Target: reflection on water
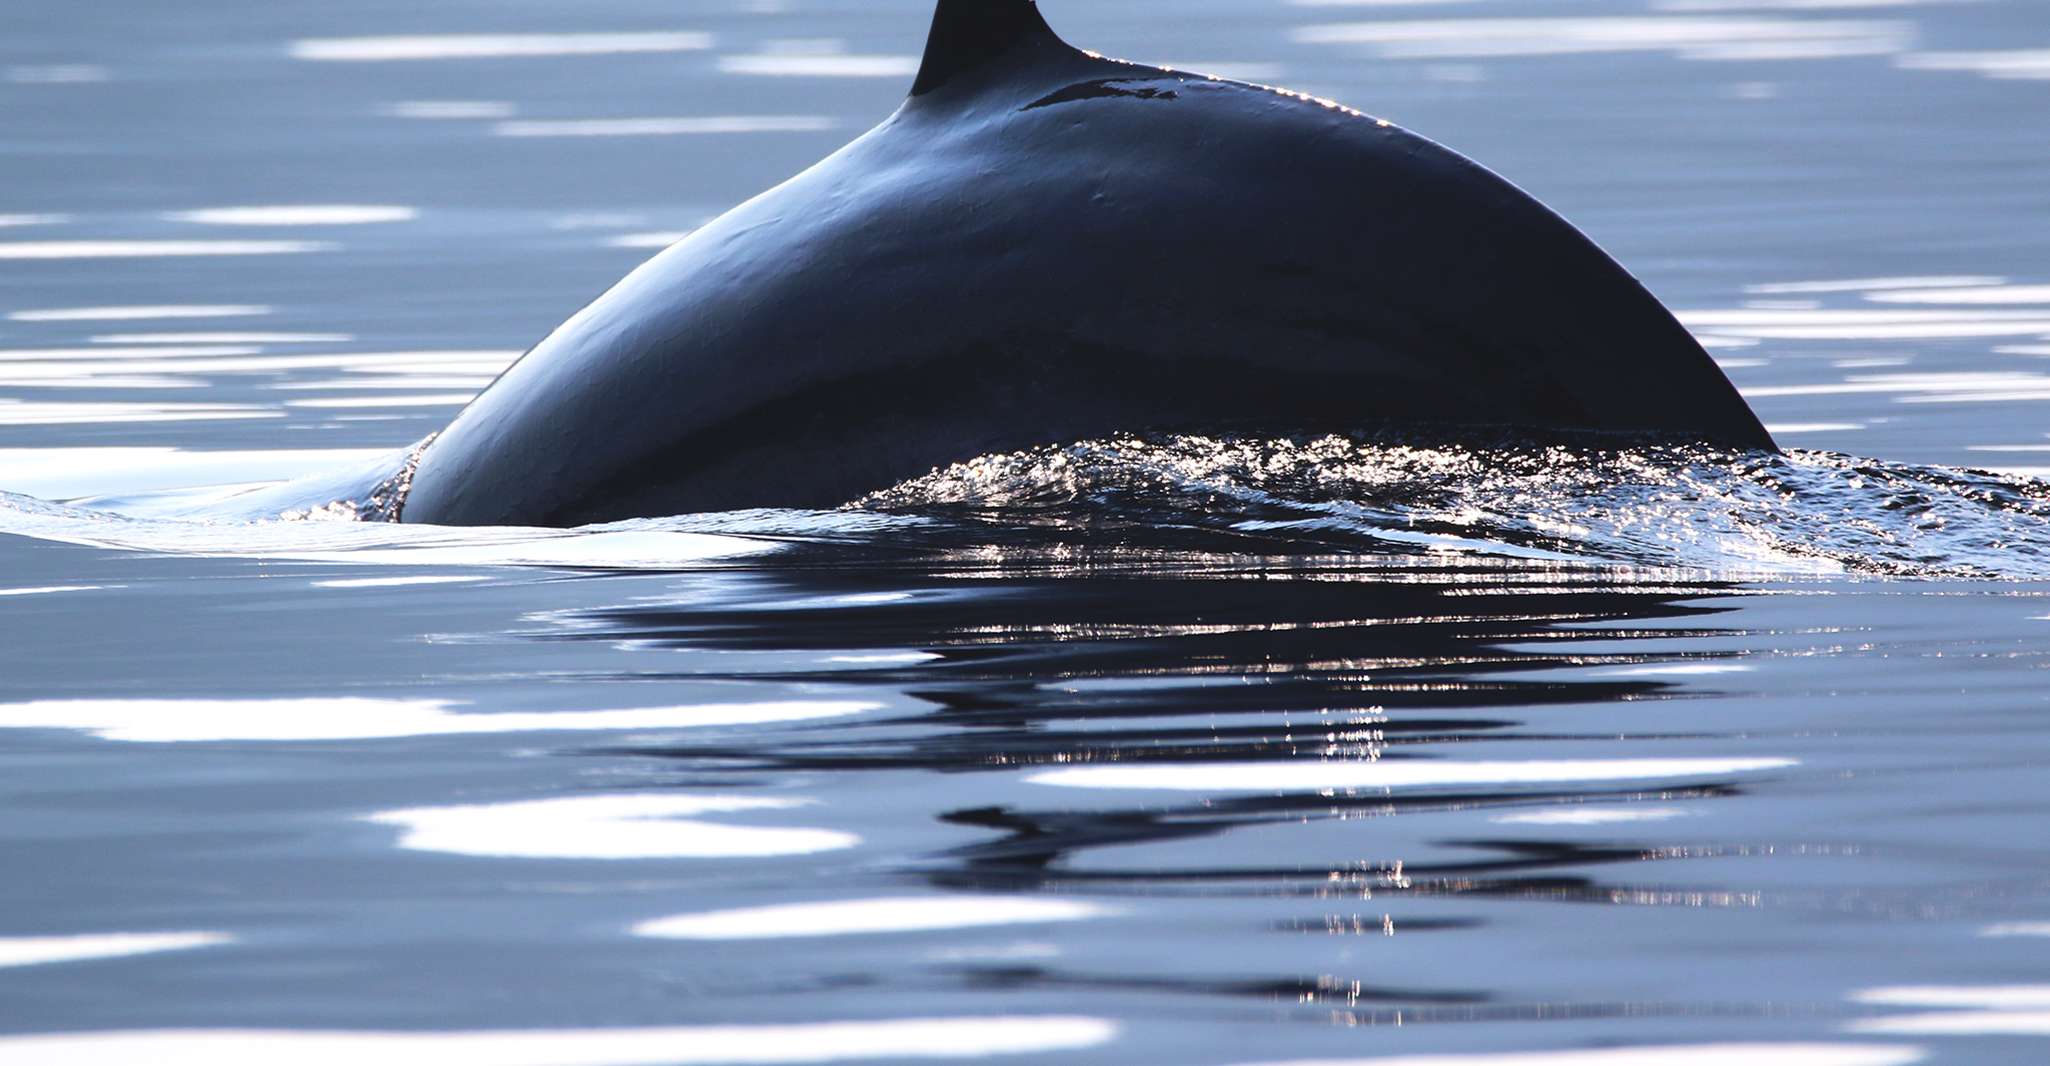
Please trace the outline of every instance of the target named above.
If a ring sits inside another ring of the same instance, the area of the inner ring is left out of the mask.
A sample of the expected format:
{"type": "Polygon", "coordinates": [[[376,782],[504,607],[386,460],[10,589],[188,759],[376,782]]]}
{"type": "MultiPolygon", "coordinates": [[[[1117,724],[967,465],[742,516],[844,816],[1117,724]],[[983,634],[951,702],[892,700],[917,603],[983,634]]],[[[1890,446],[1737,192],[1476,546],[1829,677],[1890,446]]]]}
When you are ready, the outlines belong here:
{"type": "Polygon", "coordinates": [[[464,34],[312,39],[294,41],[289,52],[296,59],[315,61],[348,62],[572,56],[699,51],[712,47],[713,36],[700,32],[661,32],[651,33],[495,34],[464,34]]]}
{"type": "Polygon", "coordinates": [[[151,422],[214,421],[275,418],[279,412],[248,405],[181,403],[41,402],[0,399],[0,425],[29,426],[100,423],[113,424],[132,424],[151,422]]]}
{"type": "Polygon", "coordinates": [[[1208,763],[1185,767],[1093,767],[1040,772],[1025,779],[1031,783],[1064,787],[1217,792],[1270,792],[1412,788],[1458,786],[1513,786],[1642,779],[1673,779],[1704,776],[1725,776],[1798,766],[1796,760],[1767,759],[1673,759],[1491,762],[1411,762],[1380,759],[1367,763],[1347,762],[1316,765],[1208,763]]]}
{"type": "Polygon", "coordinates": [[[214,1066],[267,1066],[283,1060],[310,1066],[359,1066],[363,1063],[460,1063],[464,1066],[693,1066],[697,1064],[815,1063],[962,1058],[1072,1051],[1106,1043],[1117,1031],[1110,1022],[1084,1017],[980,1017],[811,1025],[426,1033],[256,1031],[183,1031],[0,1038],[0,1053],[21,1066],[68,1066],[113,1062],[204,1062],[214,1066]]]}
{"type": "Polygon", "coordinates": [[[1850,1030],[1863,1033],[1929,1035],[1991,1035],[2050,1036],[2050,984],[2000,986],[1952,987],[1943,986],[1878,988],[1862,991],[1853,997],[1857,1002],[1895,1007],[1941,1008],[1930,1012],[1866,1019],[1853,1024],[1850,1030]]]}
{"type": "Polygon", "coordinates": [[[110,80],[111,74],[106,68],[89,64],[59,64],[55,65],[24,65],[7,67],[0,73],[5,75],[0,80],[22,85],[78,85],[97,84],[110,80]]]}
{"type": "Polygon", "coordinates": [[[513,104],[499,101],[402,101],[388,106],[384,111],[394,117],[433,120],[471,120],[508,118],[517,113],[517,109],[513,104]]]}
{"type": "Polygon", "coordinates": [[[981,458],[835,511],[680,516],[581,530],[448,530],[387,524],[406,455],[531,343],[638,262],[865,129],[902,101],[929,1],[292,6],[112,1],[0,8],[0,790],[0,1062],[573,1064],[964,1059],[1070,1062],[1486,1064],[2041,1062],[2050,886],[2043,846],[2050,488],[2029,476],[2050,444],[2041,17],[2034,0],[1505,0],[1045,5],[1064,34],[1108,53],[1294,87],[1439,136],[1555,203],[1682,313],[1787,445],[1831,447],[1781,456],[1516,439],[1115,439],[981,458]]]}
{"type": "Polygon", "coordinates": [[[0,937],[0,967],[31,966],[185,950],[231,943],[236,937],[220,933],[187,932],[183,933],[116,933],[39,937],[0,937]]]}
{"type": "MultiPolygon", "coordinates": [[[[298,742],[548,731],[657,730],[772,723],[838,717],[874,709],[875,705],[853,702],[772,703],[607,710],[484,714],[464,713],[444,702],[340,698],[250,701],[148,700],[108,701],[55,701],[0,705],[0,729],[72,729],[86,731],[105,740],[146,743],[248,741],[298,742]]],[[[438,579],[401,578],[366,582],[317,582],[318,587],[389,587],[438,579]]]]}
{"type": "Polygon", "coordinates": [[[619,794],[483,805],[395,811],[377,814],[368,820],[404,828],[397,845],[406,849],[463,855],[537,859],[707,859],[805,855],[854,847],[861,842],[857,835],[825,829],[735,825],[705,821],[695,816],[785,810],[807,806],[805,800],[719,795],[635,795],[619,794]]]}
{"type": "Polygon", "coordinates": [[[1724,61],[1788,61],[1891,54],[1904,50],[1912,41],[1912,27],[1899,21],[1762,18],[1656,17],[1467,18],[1425,21],[1381,21],[1308,26],[1295,31],[1297,40],[1310,44],[1370,46],[1374,55],[1392,59],[1468,59],[1642,51],[1670,52],[1680,59],[1724,61]]]}
{"type": "Polygon", "coordinates": [[[250,305],[193,305],[187,306],[98,307],[15,310],[7,314],[8,319],[21,322],[124,321],[162,319],[212,318],[267,315],[273,311],[269,307],[250,305]]]}
{"type": "Polygon", "coordinates": [[[794,133],[819,132],[833,129],[839,124],[829,117],[800,115],[758,115],[754,116],[713,116],[601,119],[505,121],[493,126],[493,133],[503,137],[599,137],[701,135],[752,133],[794,133]]]}
{"type": "MultiPolygon", "coordinates": [[[[92,335],[89,339],[91,344],[194,345],[308,344],[345,343],[355,340],[354,335],[343,333],[264,333],[242,332],[172,332],[168,333],[117,333],[92,335]]],[[[142,354],[148,354],[150,349],[141,349],[142,354]]]]}
{"type": "Polygon", "coordinates": [[[1115,914],[1114,910],[1087,902],[998,896],[949,895],[945,896],[835,901],[684,915],[641,923],[633,929],[638,936],[688,940],[739,940],[953,930],[987,926],[1074,921],[1115,914]]]}
{"type": "MultiPolygon", "coordinates": [[[[290,1022],[331,1034],[335,1013],[261,995],[283,957],[370,975],[423,966],[451,977],[502,952],[549,951],[527,995],[614,998],[654,980],[692,989],[660,1009],[626,1011],[592,1048],[648,1023],[786,1023],[794,986],[812,1017],[898,1016],[908,996],[942,1016],[1104,1016],[1103,1060],[1254,1061],[1249,1023],[1265,1045],[1329,1057],[1434,1044],[1360,1044],[1360,1032],[1558,1031],[1734,1053],[1720,1036],[1807,1037],[1780,1061],[1906,1061],[1923,1050],[1857,1043],[1857,1034],[1897,1033],[1937,1042],[2026,1029],[2020,1010],[1861,998],[1859,990],[1916,984],[1912,954],[1880,966],[1859,947],[1879,929],[1956,954],[2041,941],[1983,931],[2042,921],[2023,814],[1991,816],[1984,805],[2037,787],[2014,737],[2040,705],[2040,646],[2014,636],[2041,592],[2011,585],[2008,602],[1950,585],[1740,584],[1716,574],[1388,544],[1193,521],[1103,495],[1088,512],[983,502],[979,517],[765,514],[699,517],[702,538],[777,529],[775,549],[726,562],[674,554],[660,573],[438,569],[390,573],[392,546],[417,541],[484,561],[530,531],[453,531],[354,523],[203,527],[129,519],[159,554],[139,563],[225,566],[213,607],[156,582],[124,593],[192,616],[131,646],[206,648],[179,688],[221,687],[247,603],[263,603],[286,648],[317,632],[341,643],[333,664],[292,662],[291,688],[332,691],[359,656],[403,638],[375,683],[446,696],[38,699],[0,705],[0,724],[76,765],[124,766],[132,788],[62,815],[82,847],[128,832],[141,813],[202,838],[142,847],[150,864],[245,884],[286,862],[369,864],[363,876],[319,884],[291,913],[262,918],[174,872],[146,910],[87,908],[91,928],[215,928],[227,934],[191,994],[158,995],[131,1027],[193,1026],[188,1032],[4,1038],[8,1052],[94,1056],[290,1022]],[[1992,707],[1912,730],[1955,683],[1921,664],[1968,647],[1992,707]],[[1702,964],[1681,986],[1644,990],[1668,951],[1702,964]],[[279,570],[307,530],[327,537],[326,565],[279,570]],[[1747,929],[1758,941],[1725,965],[1710,946],[1747,929]],[[135,742],[177,742],[148,763],[119,755],[135,742]],[[206,766],[239,766],[256,778],[228,786],[206,766]],[[280,758],[298,767],[286,787],[263,779],[280,758]],[[259,557],[213,561],[232,540],[259,557]],[[1759,953],[1783,976],[1757,982],[1759,953]]],[[[453,1041],[504,1014],[489,997],[425,1018],[352,977],[336,991],[357,1021],[311,1052],[422,1025],[453,1041]]],[[[46,530],[106,537],[111,517],[57,510],[46,530]]],[[[95,1017],[56,986],[24,991],[47,1015],[95,1017]]],[[[606,559],[606,530],[551,535],[606,559]]],[[[19,786],[56,799],[58,783],[33,773],[19,786]]]]}
{"type": "Polygon", "coordinates": [[[326,242],[278,240],[257,241],[202,240],[79,240],[75,241],[0,241],[0,260],[50,260],[116,258],[152,258],[285,255],[335,250],[337,246],[326,242]]]}
{"type": "Polygon", "coordinates": [[[1982,929],[1980,935],[1990,937],[2050,937],[2050,922],[1997,923],[1982,929]]]}
{"type": "Polygon", "coordinates": [[[166,216],[172,220],[207,225],[263,227],[334,226],[406,222],[419,217],[415,208],[397,206],[344,205],[294,205],[290,206],[242,206],[179,211],[166,216]]]}
{"type": "MultiPolygon", "coordinates": [[[[1359,1066],[1571,1066],[1722,1066],[1733,1063],[1769,1063],[1775,1066],[1897,1066],[1924,1061],[1926,1056],[1919,1048],[1891,1046],[1804,1044],[1710,1044],[1688,1047],[1670,1045],[1552,1052],[1442,1056],[1438,1055],[1387,1057],[1351,1060],[1359,1066]]],[[[1320,1063],[1264,1063],[1256,1066],[1350,1066],[1345,1061],[1327,1060],[1320,1063]]]]}
{"type": "Polygon", "coordinates": [[[1081,869],[1081,853],[1330,820],[1465,809],[1585,811],[1588,804],[1650,806],[1742,796],[1753,776],[1768,782],[1798,771],[1799,760],[1700,728],[1640,738],[1639,758],[1529,758],[1551,750],[1601,750],[1597,735],[1524,736],[1513,708],[1652,700],[1679,693],[1673,682],[1604,676],[1613,664],[1646,662],[1616,622],[1671,641],[1712,638],[1717,609],[1688,602],[1719,592],[1715,582],[1679,587],[1559,573],[1569,583],[1534,599],[1521,592],[1541,570],[1350,564],[1327,558],[1139,554],[1017,548],[982,558],[970,555],[893,579],[856,571],[792,572],[812,594],[798,613],[782,598],[623,607],[559,618],[553,639],[720,653],[724,676],[817,676],[823,651],[917,645],[929,658],[831,674],[841,682],[911,691],[934,708],[920,717],[765,746],[678,742],[625,749],[726,772],[877,773],[914,769],[1015,775],[1021,807],[951,810],[943,820],[999,832],[927,873],[946,886],[1245,881],[1247,890],[1307,892],[1610,894],[1593,882],[1542,875],[1552,868],[1652,858],[1629,852],[1599,854],[1569,844],[1488,845],[1497,856],[1456,862],[1233,869],[1210,854],[1154,871],[1081,869]],[[1199,793],[1190,799],[1134,798],[1139,807],[1061,810],[1062,792],[1036,784],[1199,793]],[[1516,758],[1416,757],[1478,746],[1515,752],[1516,758]],[[1618,643],[1608,654],[1574,646],[1584,640],[1618,643]],[[862,590],[909,586],[916,594],[879,596],[862,590]]]}
{"type": "Polygon", "coordinates": [[[1947,71],[1969,71],[1989,78],[2003,80],[2050,80],[2050,47],[2030,50],[1987,51],[1977,52],[1938,52],[1915,54],[1900,57],[1901,66],[1911,69],[1947,71]]]}
{"type": "Polygon", "coordinates": [[[723,56],[719,61],[719,70],[730,74],[792,77],[875,78],[902,79],[916,74],[920,58],[913,55],[854,55],[831,52],[794,51],[780,50],[761,54],[723,56]]]}

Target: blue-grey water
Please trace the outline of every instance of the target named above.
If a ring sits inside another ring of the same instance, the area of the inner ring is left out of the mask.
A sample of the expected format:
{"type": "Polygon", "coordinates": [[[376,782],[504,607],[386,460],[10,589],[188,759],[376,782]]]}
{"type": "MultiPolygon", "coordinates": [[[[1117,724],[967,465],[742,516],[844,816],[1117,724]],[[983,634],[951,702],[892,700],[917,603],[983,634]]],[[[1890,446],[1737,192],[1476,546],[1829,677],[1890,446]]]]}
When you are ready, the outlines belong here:
{"type": "Polygon", "coordinates": [[[890,111],[908,85],[930,11],[924,0],[7,2],[0,38],[0,1062],[534,1066],[938,1060],[1106,1063],[2040,1063],[2050,1056],[2050,60],[2050,12],[2040,0],[1045,0],[1055,26],[1084,47],[1332,96],[1436,138],[1503,172],[1583,226],[1683,315],[1790,451],[1785,458],[1652,446],[1619,453],[1378,436],[1314,441],[1104,440],[963,464],[832,511],[679,516],[576,531],[432,529],[363,521],[348,501],[270,521],[183,518],[248,488],[371,463],[432,433],[529,343],[675,236],[820,157],[890,111]]]}

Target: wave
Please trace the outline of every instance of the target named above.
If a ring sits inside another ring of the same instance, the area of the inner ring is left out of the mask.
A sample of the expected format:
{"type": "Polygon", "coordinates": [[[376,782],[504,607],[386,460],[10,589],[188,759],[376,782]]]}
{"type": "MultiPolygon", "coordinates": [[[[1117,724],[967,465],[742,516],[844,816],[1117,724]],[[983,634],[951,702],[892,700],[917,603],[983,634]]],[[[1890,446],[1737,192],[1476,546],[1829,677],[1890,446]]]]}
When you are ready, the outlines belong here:
{"type": "Polygon", "coordinates": [[[787,542],[826,543],[879,553],[1068,545],[1213,554],[1338,551],[1430,560],[1500,557],[1528,562],[1678,570],[1728,576],[1873,576],[2023,580],[2050,579],[2050,482],[1980,471],[1902,464],[1812,450],[1780,454],[1667,443],[1422,441],[1411,432],[1398,441],[1385,437],[1254,438],[1187,435],[1117,437],[987,456],[933,471],[830,511],[761,510],[621,522],[572,530],[462,530],[392,525],[408,454],[340,477],[315,478],[231,497],[211,509],[170,516],[140,500],[67,506],[0,493],[0,532],[151,552],[382,561],[434,561],[640,569],[755,556],[787,542]]]}
{"type": "Polygon", "coordinates": [[[1395,442],[1378,438],[1243,439],[1186,436],[1116,438],[977,458],[873,494],[854,506],[878,511],[936,513],[979,522],[1204,527],[1416,551],[1493,553],[1724,572],[2025,579],[2050,578],[2050,482],[1977,471],[1901,464],[1826,452],[1729,451],[1700,445],[1496,442],[1485,444],[1395,442]]]}

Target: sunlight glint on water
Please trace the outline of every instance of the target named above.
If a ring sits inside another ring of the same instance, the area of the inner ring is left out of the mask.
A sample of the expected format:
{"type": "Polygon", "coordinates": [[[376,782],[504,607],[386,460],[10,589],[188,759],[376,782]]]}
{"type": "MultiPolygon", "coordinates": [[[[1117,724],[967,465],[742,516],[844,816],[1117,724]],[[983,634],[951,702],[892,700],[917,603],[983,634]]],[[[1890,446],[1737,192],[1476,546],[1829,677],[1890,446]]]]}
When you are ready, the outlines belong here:
{"type": "Polygon", "coordinates": [[[1683,315],[1790,454],[1382,433],[1354,439],[1117,438],[979,458],[831,510],[682,515],[570,531],[392,525],[409,454],[535,340],[636,264],[889,114],[909,83],[931,1],[306,6],[115,1],[0,9],[0,782],[0,1062],[523,1064],[900,1061],[1477,1066],[2044,1061],[2049,568],[2050,289],[2043,20],[2035,0],[1457,0],[1042,4],[1064,35],[1108,53],[1306,90],[1442,139],[1557,206],[1683,315]]]}

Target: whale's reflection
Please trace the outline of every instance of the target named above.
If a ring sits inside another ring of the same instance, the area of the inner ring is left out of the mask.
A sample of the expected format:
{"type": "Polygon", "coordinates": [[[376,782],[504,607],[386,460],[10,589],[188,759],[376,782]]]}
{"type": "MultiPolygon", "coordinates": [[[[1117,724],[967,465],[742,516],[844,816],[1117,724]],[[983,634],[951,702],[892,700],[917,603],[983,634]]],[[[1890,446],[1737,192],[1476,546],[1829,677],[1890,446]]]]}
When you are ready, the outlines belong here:
{"type": "Polygon", "coordinates": [[[1721,649],[1735,633],[1716,624],[1744,588],[1721,581],[1541,562],[1429,561],[1399,556],[1224,553],[1229,538],[1183,530],[1180,549],[1084,545],[1055,531],[1035,546],[1011,545],[847,566],[849,550],[818,543],[778,555],[743,593],[575,612],[533,637],[678,650],[676,678],[815,680],[922,702],[928,710],[792,732],[771,744],[678,740],[621,750],[673,762],[695,782],[812,772],[1006,774],[1015,802],[934,812],[944,823],[989,831],[991,838],[924,859],[911,874],[951,890],[1327,897],[1505,895],[1554,900],[1745,905],[1744,892],[1616,884],[1593,871],[1663,858],[1708,857],[1714,849],[1668,851],[1544,838],[1598,827],[1647,826],[1679,817],[1697,804],[1743,795],[1748,781],[1799,772],[1797,762],[1760,739],[1718,735],[1714,729],[1583,731],[1547,723],[1552,707],[1580,715],[1696,696],[1742,671],[1721,649]],[[1499,809],[1498,838],[1429,845],[1458,855],[1370,857],[1374,837],[1357,837],[1340,859],[1312,829],[1368,819],[1499,809]],[[1171,846],[1230,833],[1264,834],[1277,844],[1227,849],[1240,858],[1266,851],[1282,862],[1227,861],[1171,846]]]}

